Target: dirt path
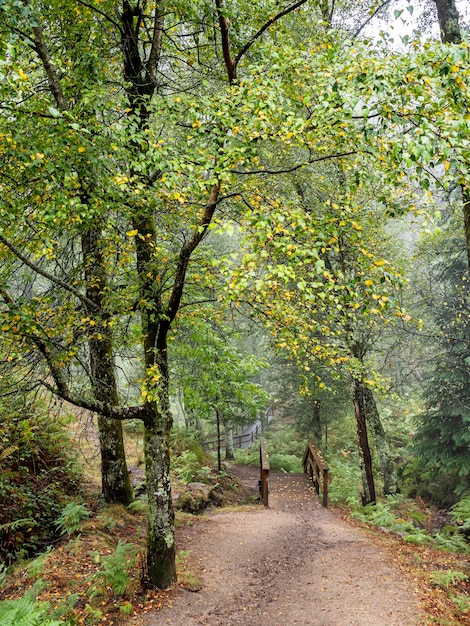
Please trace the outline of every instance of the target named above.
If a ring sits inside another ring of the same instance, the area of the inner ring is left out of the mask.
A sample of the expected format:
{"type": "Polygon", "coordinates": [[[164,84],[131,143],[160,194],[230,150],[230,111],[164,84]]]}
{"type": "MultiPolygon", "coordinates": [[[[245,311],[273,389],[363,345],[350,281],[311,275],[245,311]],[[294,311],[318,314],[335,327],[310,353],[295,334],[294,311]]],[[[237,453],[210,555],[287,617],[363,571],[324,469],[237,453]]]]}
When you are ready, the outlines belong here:
{"type": "MultiPolygon", "coordinates": [[[[203,584],[199,592],[183,590],[172,606],[146,616],[146,624],[153,626],[168,624],[180,626],[205,625],[288,626],[292,624],[307,626],[405,626],[426,624],[413,594],[411,582],[405,579],[391,561],[390,555],[384,554],[358,530],[349,526],[333,513],[322,508],[313,495],[305,476],[274,474],[270,480],[270,508],[236,512],[220,512],[204,518],[193,527],[184,532],[182,540],[189,551],[193,569],[197,570],[203,584]]],[[[251,479],[256,483],[256,471],[251,479]]]]}

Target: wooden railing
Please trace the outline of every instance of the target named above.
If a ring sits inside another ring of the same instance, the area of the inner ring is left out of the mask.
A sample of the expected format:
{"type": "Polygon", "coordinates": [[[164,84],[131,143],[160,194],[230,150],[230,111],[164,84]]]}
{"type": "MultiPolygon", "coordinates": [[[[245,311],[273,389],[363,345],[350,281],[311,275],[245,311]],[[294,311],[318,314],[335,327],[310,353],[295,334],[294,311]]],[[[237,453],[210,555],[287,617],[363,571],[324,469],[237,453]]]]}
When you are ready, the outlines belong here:
{"type": "Polygon", "coordinates": [[[326,509],[328,506],[328,482],[329,478],[328,473],[329,471],[328,466],[324,460],[320,451],[316,449],[312,442],[309,441],[306,448],[303,458],[303,471],[309,475],[313,483],[317,495],[320,495],[320,487],[322,491],[322,504],[326,509]]]}
{"type": "Polygon", "coordinates": [[[260,478],[259,482],[260,496],[263,502],[264,506],[268,507],[269,487],[269,470],[270,472],[269,456],[267,452],[267,446],[266,441],[263,437],[260,441],[260,478]]]}
{"type": "MultiPolygon", "coordinates": [[[[244,448],[248,447],[253,443],[258,440],[263,430],[264,426],[268,426],[271,422],[273,418],[273,410],[270,406],[265,412],[264,418],[257,419],[254,423],[249,425],[244,428],[242,433],[236,434],[233,435],[233,445],[235,449],[244,448]]],[[[205,451],[213,451],[218,449],[219,444],[221,448],[225,448],[225,436],[221,436],[219,440],[216,436],[212,436],[202,443],[203,447],[205,451]]]]}
{"type": "MultiPolygon", "coordinates": [[[[233,435],[233,444],[236,449],[247,447],[257,440],[262,431],[262,427],[261,422],[254,424],[252,429],[250,432],[233,435]]],[[[217,450],[218,438],[214,437],[203,442],[203,448],[208,451],[217,450]]],[[[225,446],[225,438],[223,435],[220,439],[220,445],[223,449],[225,446]]]]}

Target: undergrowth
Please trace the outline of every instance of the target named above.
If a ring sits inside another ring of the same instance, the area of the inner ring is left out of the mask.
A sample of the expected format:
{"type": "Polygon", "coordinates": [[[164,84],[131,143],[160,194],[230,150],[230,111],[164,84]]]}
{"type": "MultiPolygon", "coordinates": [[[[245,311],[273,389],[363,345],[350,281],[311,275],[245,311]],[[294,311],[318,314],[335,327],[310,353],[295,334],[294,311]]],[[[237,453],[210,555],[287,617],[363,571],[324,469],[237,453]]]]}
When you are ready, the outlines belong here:
{"type": "MultiPolygon", "coordinates": [[[[275,471],[290,473],[300,473],[303,471],[302,466],[302,459],[306,444],[304,437],[300,435],[293,427],[283,427],[283,429],[278,431],[274,430],[267,430],[263,435],[267,442],[267,447],[269,456],[270,468],[275,471]]],[[[238,464],[251,465],[255,466],[259,465],[259,444],[254,444],[248,448],[235,450],[235,459],[238,464]]]]}
{"type": "Polygon", "coordinates": [[[0,404],[0,427],[2,434],[0,438],[0,560],[8,564],[41,551],[58,535],[56,522],[71,496],[79,492],[79,477],[76,465],[71,455],[64,422],[55,419],[39,401],[11,397],[8,401],[3,399],[0,404]]]}

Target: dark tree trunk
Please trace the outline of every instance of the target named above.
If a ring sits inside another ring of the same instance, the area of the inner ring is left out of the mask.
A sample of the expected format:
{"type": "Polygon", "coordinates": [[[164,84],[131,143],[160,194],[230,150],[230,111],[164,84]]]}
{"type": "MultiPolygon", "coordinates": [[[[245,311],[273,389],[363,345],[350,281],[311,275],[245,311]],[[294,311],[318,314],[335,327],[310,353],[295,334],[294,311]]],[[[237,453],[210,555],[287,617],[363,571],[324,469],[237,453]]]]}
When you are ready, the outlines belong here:
{"type": "Polygon", "coordinates": [[[459,14],[456,5],[455,0],[434,0],[437,8],[438,18],[441,34],[441,38],[444,43],[460,43],[462,39],[460,26],[459,23],[459,14]]]}
{"type": "Polygon", "coordinates": [[[375,487],[372,464],[372,458],[368,438],[367,426],[363,400],[362,385],[360,381],[355,379],[353,382],[354,394],[354,403],[357,426],[357,430],[363,461],[363,469],[365,476],[365,491],[363,499],[363,504],[367,504],[376,501],[376,494],[375,487]]]}
{"type": "Polygon", "coordinates": [[[374,435],[374,439],[384,483],[384,495],[388,495],[395,494],[399,492],[396,468],[383,425],[381,421],[375,400],[372,390],[361,382],[359,382],[361,402],[362,410],[365,416],[366,421],[374,435]]]}
{"type": "MultiPolygon", "coordinates": [[[[103,296],[106,292],[106,272],[101,247],[100,228],[95,226],[82,236],[82,249],[84,261],[86,288],[86,295],[96,306],[87,310],[90,320],[94,324],[90,326],[89,357],[91,384],[94,396],[98,401],[110,406],[117,406],[119,402],[112,349],[112,337],[110,327],[107,323],[104,300],[103,296]]],[[[128,505],[134,500],[126,460],[121,421],[98,416],[101,463],[102,493],[107,502],[128,505]]]]}
{"type": "MultiPolygon", "coordinates": [[[[460,17],[456,5],[455,0],[434,0],[437,8],[438,18],[441,35],[441,39],[444,43],[455,44],[461,43],[462,39],[462,34],[459,22],[460,17]]],[[[461,184],[462,203],[464,222],[464,231],[466,243],[468,265],[470,266],[470,190],[467,185],[461,184]]]]}

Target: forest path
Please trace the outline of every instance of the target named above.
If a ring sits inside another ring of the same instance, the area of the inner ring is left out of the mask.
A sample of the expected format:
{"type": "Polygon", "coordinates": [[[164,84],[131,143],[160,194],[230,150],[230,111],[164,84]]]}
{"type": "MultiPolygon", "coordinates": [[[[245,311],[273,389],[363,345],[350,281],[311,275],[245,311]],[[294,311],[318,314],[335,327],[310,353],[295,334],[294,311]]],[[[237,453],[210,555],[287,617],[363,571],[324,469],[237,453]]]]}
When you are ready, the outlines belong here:
{"type": "MultiPolygon", "coordinates": [[[[204,517],[193,526],[182,530],[177,548],[189,550],[191,567],[202,580],[202,589],[196,593],[183,589],[171,606],[146,615],[145,623],[151,626],[170,624],[181,626],[205,625],[286,626],[293,624],[307,626],[403,626],[427,624],[412,589],[412,582],[404,577],[388,553],[383,552],[359,530],[350,526],[336,514],[321,507],[305,475],[272,474],[270,478],[270,508],[257,507],[252,510],[218,512],[204,517]]],[[[240,468],[245,480],[257,482],[257,471],[240,468]]]]}

